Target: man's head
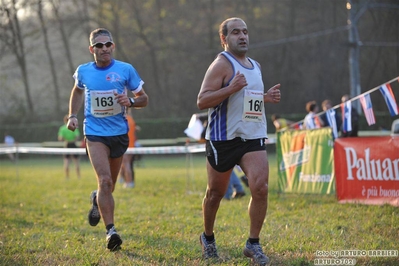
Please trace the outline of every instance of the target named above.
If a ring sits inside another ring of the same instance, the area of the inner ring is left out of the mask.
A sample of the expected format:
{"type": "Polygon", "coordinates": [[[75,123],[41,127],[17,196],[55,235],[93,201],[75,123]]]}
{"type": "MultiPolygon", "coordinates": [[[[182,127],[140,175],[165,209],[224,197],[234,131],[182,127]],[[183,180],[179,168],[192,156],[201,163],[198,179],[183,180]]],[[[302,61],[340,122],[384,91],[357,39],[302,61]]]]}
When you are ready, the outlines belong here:
{"type": "Polygon", "coordinates": [[[306,108],[307,112],[316,112],[317,110],[317,105],[316,101],[310,101],[306,104],[306,108]]]}
{"type": "Polygon", "coordinates": [[[226,50],[233,52],[242,53],[246,53],[248,49],[249,41],[248,31],[246,23],[240,18],[235,17],[229,18],[224,21],[220,24],[219,31],[219,35],[222,47],[226,50]]]}
{"type": "Polygon", "coordinates": [[[350,98],[348,94],[346,94],[342,96],[341,101],[343,103],[349,100],[349,98],[350,98]]]}
{"type": "Polygon", "coordinates": [[[90,43],[89,50],[93,55],[97,66],[103,67],[109,65],[112,59],[112,54],[116,45],[113,42],[112,34],[107,29],[99,28],[92,31],[89,38],[90,43]]]}
{"type": "Polygon", "coordinates": [[[110,42],[113,42],[112,33],[111,35],[110,31],[104,28],[98,28],[94,30],[90,33],[89,42],[90,42],[90,46],[93,46],[96,42],[96,38],[99,36],[106,36],[108,37],[110,42]]]}
{"type": "Polygon", "coordinates": [[[324,100],[322,103],[322,109],[325,111],[331,108],[332,106],[332,105],[331,101],[327,99],[328,100],[324,100]]]}

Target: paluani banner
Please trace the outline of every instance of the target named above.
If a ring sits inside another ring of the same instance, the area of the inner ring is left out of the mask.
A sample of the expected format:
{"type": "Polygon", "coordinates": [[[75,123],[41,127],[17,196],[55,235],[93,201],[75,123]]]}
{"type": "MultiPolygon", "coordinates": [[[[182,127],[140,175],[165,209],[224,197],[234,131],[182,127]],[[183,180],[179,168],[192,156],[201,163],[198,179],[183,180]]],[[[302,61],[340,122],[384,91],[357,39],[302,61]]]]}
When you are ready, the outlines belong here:
{"type": "Polygon", "coordinates": [[[335,193],[335,187],[333,149],[333,142],[331,128],[325,128],[310,130],[289,130],[277,133],[277,158],[279,169],[279,179],[278,183],[280,191],[285,192],[310,193],[325,194],[331,194],[335,193]]]}
{"type": "Polygon", "coordinates": [[[383,136],[378,137],[370,137],[340,138],[335,141],[334,148],[336,183],[338,201],[342,203],[349,202],[355,202],[367,204],[390,204],[395,206],[399,206],[399,137],[383,136]]]}

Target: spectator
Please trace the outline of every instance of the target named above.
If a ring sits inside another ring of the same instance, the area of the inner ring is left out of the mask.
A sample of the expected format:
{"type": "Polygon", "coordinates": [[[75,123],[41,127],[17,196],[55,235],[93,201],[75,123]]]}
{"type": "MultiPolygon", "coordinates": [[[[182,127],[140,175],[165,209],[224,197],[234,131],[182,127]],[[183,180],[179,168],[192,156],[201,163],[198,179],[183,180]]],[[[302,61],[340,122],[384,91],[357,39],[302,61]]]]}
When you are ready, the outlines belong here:
{"type": "Polygon", "coordinates": [[[330,100],[327,99],[322,102],[322,108],[324,112],[321,116],[320,114],[320,118],[322,121],[324,126],[329,127],[331,127],[333,135],[334,140],[338,137],[338,133],[341,125],[341,119],[339,114],[333,109],[332,108],[332,104],[330,100]]]}
{"type": "Polygon", "coordinates": [[[341,137],[357,137],[358,135],[359,125],[359,115],[356,109],[351,105],[350,109],[345,112],[344,111],[345,106],[344,103],[345,103],[350,99],[349,95],[346,94],[342,96],[341,101],[342,105],[341,106],[342,126],[341,124],[341,137]],[[344,117],[346,116],[350,116],[350,123],[351,129],[349,130],[346,129],[345,124],[349,117],[344,117]]]}
{"type": "Polygon", "coordinates": [[[312,129],[321,128],[323,125],[321,120],[316,114],[318,113],[319,109],[318,105],[317,105],[316,101],[308,101],[306,105],[306,111],[309,113],[305,116],[304,121],[304,128],[307,129],[312,129]]]}
{"type": "Polygon", "coordinates": [[[287,129],[287,128],[292,126],[294,123],[294,122],[284,118],[281,118],[280,115],[276,114],[272,114],[271,118],[275,127],[277,132],[283,130],[287,129]]]}
{"type": "MultiPolygon", "coordinates": [[[[16,145],[14,137],[12,137],[12,136],[7,133],[9,132],[5,132],[4,142],[7,147],[12,147],[16,145]]],[[[7,154],[10,159],[14,162],[15,161],[15,157],[13,153],[9,153],[7,154]]]]}
{"type": "MultiPolygon", "coordinates": [[[[237,174],[234,170],[231,173],[230,179],[227,191],[226,192],[224,198],[228,200],[241,198],[242,197],[246,195],[245,191],[237,174]]],[[[239,168],[239,166],[234,167],[237,168],[239,168]]]]}
{"type": "MultiPolygon", "coordinates": [[[[126,188],[134,188],[135,186],[135,176],[134,165],[135,155],[130,153],[125,153],[123,156],[122,164],[121,169],[121,177],[123,180],[123,187],[126,188]]],[[[136,135],[137,127],[134,119],[129,108],[127,112],[126,117],[128,121],[129,130],[128,134],[129,138],[129,148],[134,148],[137,140],[136,135]]]]}
{"type": "MultiPolygon", "coordinates": [[[[58,140],[64,142],[64,148],[77,148],[76,141],[78,141],[80,136],[80,132],[78,128],[74,131],[70,131],[67,127],[68,117],[68,115],[65,115],[63,120],[64,124],[59,128],[58,135],[58,140]]],[[[79,157],[77,154],[65,154],[63,155],[64,161],[64,166],[65,176],[68,180],[69,176],[69,166],[71,161],[73,161],[74,162],[77,175],[78,178],[80,178],[80,174],[79,157]]]]}

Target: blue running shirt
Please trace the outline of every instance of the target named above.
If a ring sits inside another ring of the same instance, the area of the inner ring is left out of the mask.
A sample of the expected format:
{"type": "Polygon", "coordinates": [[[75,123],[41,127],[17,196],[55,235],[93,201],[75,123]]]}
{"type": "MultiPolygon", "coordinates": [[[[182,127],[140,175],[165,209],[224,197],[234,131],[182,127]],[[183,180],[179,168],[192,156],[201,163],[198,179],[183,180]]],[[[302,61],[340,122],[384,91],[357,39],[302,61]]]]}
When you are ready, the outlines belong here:
{"type": "Polygon", "coordinates": [[[125,93],[129,90],[136,93],[141,90],[144,83],[135,69],[132,65],[124,62],[113,59],[110,65],[104,68],[97,67],[94,61],[92,62],[80,65],[76,70],[73,76],[77,87],[85,90],[84,129],[84,135],[107,136],[114,136],[126,134],[128,131],[128,124],[125,115],[125,108],[116,102],[114,95],[114,90],[119,94],[125,93]]]}

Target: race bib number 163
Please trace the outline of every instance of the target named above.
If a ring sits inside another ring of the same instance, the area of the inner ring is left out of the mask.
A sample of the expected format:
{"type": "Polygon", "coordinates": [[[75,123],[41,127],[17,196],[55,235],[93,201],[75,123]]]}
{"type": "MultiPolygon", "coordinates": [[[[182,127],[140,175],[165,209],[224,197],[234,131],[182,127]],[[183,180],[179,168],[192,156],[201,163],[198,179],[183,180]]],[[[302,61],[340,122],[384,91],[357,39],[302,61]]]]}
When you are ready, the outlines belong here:
{"type": "Polygon", "coordinates": [[[106,117],[116,115],[120,113],[121,113],[122,109],[121,110],[121,105],[116,102],[115,96],[113,91],[92,91],[90,92],[91,102],[91,112],[93,116],[98,117],[106,117]]]}

